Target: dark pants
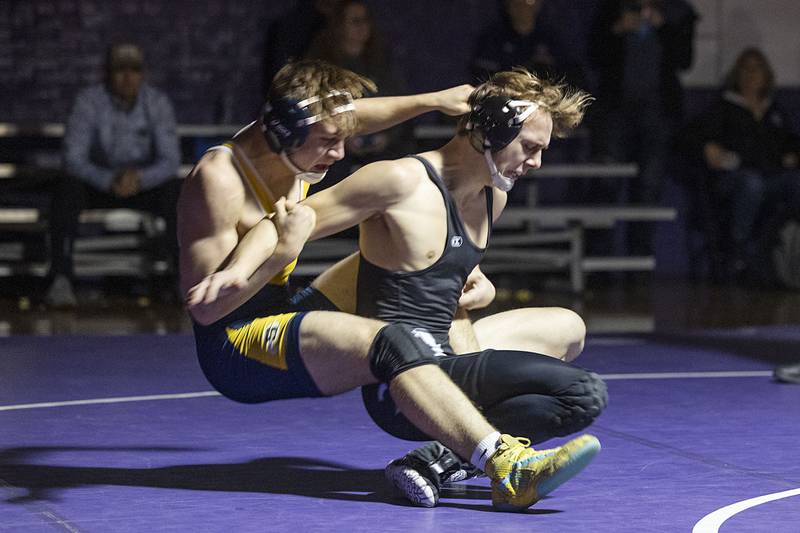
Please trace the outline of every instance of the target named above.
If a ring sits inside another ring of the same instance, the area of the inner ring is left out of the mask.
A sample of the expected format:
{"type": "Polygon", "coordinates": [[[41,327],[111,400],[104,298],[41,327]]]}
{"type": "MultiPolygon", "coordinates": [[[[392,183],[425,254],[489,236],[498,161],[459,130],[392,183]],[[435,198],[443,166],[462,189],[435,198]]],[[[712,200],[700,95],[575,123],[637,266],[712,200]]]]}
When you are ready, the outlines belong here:
{"type": "MultiPolygon", "coordinates": [[[[666,115],[657,101],[637,101],[625,100],[617,106],[608,106],[599,113],[593,134],[598,137],[594,142],[596,151],[617,161],[633,161],[639,165],[639,173],[637,177],[627,182],[627,197],[620,198],[624,203],[656,205],[660,204],[666,178],[666,171],[676,119],[666,115]]],[[[629,225],[627,234],[628,252],[635,255],[649,255],[653,253],[653,239],[655,224],[647,222],[638,222],[629,225]]]]}
{"type": "Polygon", "coordinates": [[[744,246],[755,239],[754,230],[759,216],[780,208],[786,209],[788,214],[797,217],[800,213],[800,171],[794,170],[767,172],[744,169],[733,171],[716,173],[714,190],[720,197],[728,200],[730,207],[730,231],[727,237],[731,239],[736,247],[744,246]]]}
{"type": "Polygon", "coordinates": [[[107,192],[101,191],[79,180],[65,175],[55,186],[51,204],[50,225],[51,252],[52,256],[51,276],[62,274],[71,278],[73,274],[73,254],[74,242],[78,232],[79,215],[83,209],[101,208],[105,209],[122,208],[139,210],[151,213],[164,219],[166,223],[166,231],[163,241],[158,246],[162,249],[151,252],[167,258],[173,273],[177,264],[178,250],[176,225],[177,221],[176,206],[181,184],[180,179],[171,179],[159,186],[143,191],[133,197],[121,198],[107,192]]]}

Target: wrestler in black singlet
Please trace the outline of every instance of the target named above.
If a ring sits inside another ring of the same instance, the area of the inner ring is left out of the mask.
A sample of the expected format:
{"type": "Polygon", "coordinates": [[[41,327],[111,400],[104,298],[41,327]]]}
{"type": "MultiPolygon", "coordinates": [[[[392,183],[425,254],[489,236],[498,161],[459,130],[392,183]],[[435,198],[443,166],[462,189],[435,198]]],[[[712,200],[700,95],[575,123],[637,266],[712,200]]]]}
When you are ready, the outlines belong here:
{"type": "MultiPolygon", "coordinates": [[[[441,257],[431,267],[415,272],[390,272],[374,265],[361,256],[359,264],[357,314],[390,322],[399,322],[428,331],[442,350],[440,365],[451,378],[502,432],[529,437],[534,443],[575,432],[589,425],[606,405],[606,391],[604,383],[594,374],[554,358],[529,352],[502,350],[491,350],[456,356],[448,343],[448,332],[468,275],[482,259],[485,249],[475,245],[468,236],[453,199],[441,178],[426,159],[415,156],[424,166],[431,180],[441,192],[447,212],[447,231],[445,247],[441,257]]],[[[431,440],[398,413],[384,384],[367,386],[362,389],[365,404],[370,414],[382,428],[398,437],[414,440],[431,440]]],[[[485,195],[490,239],[492,218],[492,188],[485,187],[485,195]]]]}
{"type": "MultiPolygon", "coordinates": [[[[469,274],[482,258],[484,251],[469,239],[452,198],[440,177],[426,159],[414,156],[424,165],[430,178],[443,195],[448,220],[446,242],[442,256],[431,267],[415,272],[390,272],[374,265],[360,256],[357,286],[357,314],[390,322],[401,322],[420,329],[420,335],[441,348],[440,366],[480,409],[490,422],[502,432],[530,438],[533,443],[579,431],[590,424],[606,405],[607,397],[605,383],[595,374],[548,356],[524,351],[491,350],[456,356],[448,341],[448,333],[462,290],[469,274]]],[[[366,408],[376,423],[392,435],[409,440],[433,440],[416,428],[396,409],[384,383],[361,388],[366,408]]],[[[298,294],[294,301],[294,310],[337,309],[319,290],[309,288],[298,294]]],[[[492,215],[492,188],[485,189],[490,238],[492,215]]]]}
{"type": "MultiPolygon", "coordinates": [[[[430,179],[442,193],[447,213],[447,232],[444,251],[439,259],[430,267],[414,272],[390,272],[370,263],[362,254],[359,261],[357,300],[357,315],[372,317],[388,322],[397,322],[424,329],[431,333],[446,355],[454,355],[448,340],[449,328],[454,317],[463,288],[470,273],[483,257],[485,250],[472,242],[459,216],[457,208],[442,180],[426,159],[416,156],[412,156],[424,164],[430,179]]],[[[484,187],[489,228],[487,239],[491,237],[493,196],[491,187],[484,187]]]]}

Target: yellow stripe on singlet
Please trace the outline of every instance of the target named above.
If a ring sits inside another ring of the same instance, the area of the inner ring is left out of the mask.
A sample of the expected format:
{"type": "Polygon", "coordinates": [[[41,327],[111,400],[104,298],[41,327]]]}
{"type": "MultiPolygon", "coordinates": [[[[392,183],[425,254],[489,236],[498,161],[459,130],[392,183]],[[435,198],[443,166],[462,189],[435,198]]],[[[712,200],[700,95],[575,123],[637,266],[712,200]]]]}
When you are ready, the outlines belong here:
{"type": "MultiPolygon", "coordinates": [[[[227,147],[231,152],[237,166],[255,196],[258,203],[266,214],[270,214],[274,212],[275,197],[260,177],[251,162],[245,155],[241,153],[241,149],[235,143],[227,142],[222,145],[227,147]]],[[[296,266],[297,260],[296,258],[268,282],[274,285],[286,285],[291,274],[296,266]]],[[[302,187],[300,196],[300,200],[305,199],[310,185],[306,182],[302,182],[302,187]]]]}
{"type": "Polygon", "coordinates": [[[288,368],[286,357],[286,333],[289,323],[296,313],[287,313],[256,319],[242,326],[234,328],[226,327],[226,333],[230,343],[235,347],[237,351],[246,357],[257,361],[265,365],[284,370],[288,368]]]}

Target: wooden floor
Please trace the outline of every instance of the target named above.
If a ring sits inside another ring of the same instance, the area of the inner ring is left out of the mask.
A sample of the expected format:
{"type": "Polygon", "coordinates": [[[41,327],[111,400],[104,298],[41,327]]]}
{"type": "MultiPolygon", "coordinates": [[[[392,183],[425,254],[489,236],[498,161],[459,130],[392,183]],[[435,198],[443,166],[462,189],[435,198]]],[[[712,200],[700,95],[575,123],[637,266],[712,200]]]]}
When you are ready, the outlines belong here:
{"type": "MultiPolygon", "coordinates": [[[[595,280],[589,279],[589,288],[583,295],[575,295],[563,290],[537,287],[533,279],[493,279],[498,288],[496,302],[476,316],[524,306],[560,306],[570,308],[582,315],[591,333],[620,332],[665,332],[686,331],[703,328],[737,328],[762,325],[787,325],[800,324],[800,293],[784,290],[714,285],[677,280],[662,280],[639,276],[634,278],[595,280]]],[[[183,308],[179,304],[162,302],[157,298],[126,288],[125,284],[81,285],[77,293],[82,304],[75,310],[52,310],[40,303],[41,287],[5,278],[0,293],[0,336],[23,335],[116,335],[148,333],[185,333],[191,331],[191,325],[183,308]]]]}

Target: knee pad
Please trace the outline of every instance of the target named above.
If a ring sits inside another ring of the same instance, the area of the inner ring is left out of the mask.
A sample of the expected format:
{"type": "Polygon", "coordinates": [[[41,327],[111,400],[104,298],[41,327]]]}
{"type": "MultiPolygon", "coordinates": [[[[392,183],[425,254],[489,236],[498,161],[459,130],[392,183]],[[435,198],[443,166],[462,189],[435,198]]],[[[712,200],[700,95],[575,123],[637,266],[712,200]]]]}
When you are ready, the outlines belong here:
{"type": "Polygon", "coordinates": [[[608,402],[608,396],[606,384],[596,373],[586,371],[579,379],[557,396],[567,410],[569,414],[561,418],[562,435],[573,433],[585,428],[604,410],[608,402]]]}
{"type": "Polygon", "coordinates": [[[420,328],[412,328],[406,325],[394,323],[386,326],[377,333],[369,352],[370,367],[374,376],[384,383],[388,383],[401,373],[414,367],[429,364],[436,364],[436,356],[444,355],[443,350],[430,333],[420,328]]]}
{"type": "Polygon", "coordinates": [[[399,439],[414,441],[421,441],[432,440],[432,438],[421,431],[408,420],[398,409],[389,392],[387,384],[382,383],[363,386],[361,390],[363,402],[367,412],[375,424],[385,432],[399,439]]]}

